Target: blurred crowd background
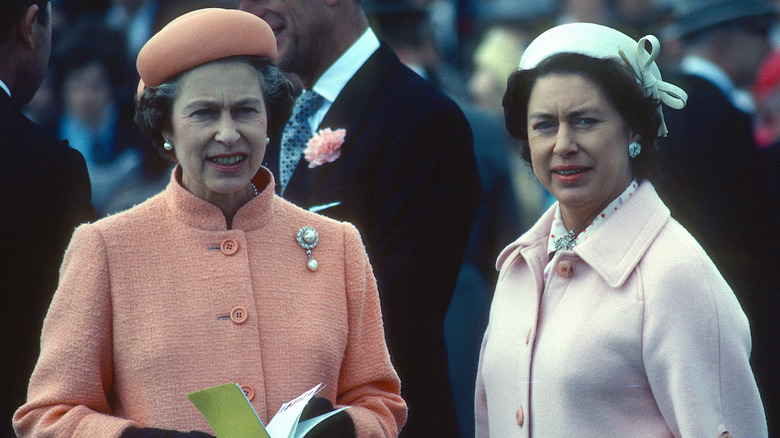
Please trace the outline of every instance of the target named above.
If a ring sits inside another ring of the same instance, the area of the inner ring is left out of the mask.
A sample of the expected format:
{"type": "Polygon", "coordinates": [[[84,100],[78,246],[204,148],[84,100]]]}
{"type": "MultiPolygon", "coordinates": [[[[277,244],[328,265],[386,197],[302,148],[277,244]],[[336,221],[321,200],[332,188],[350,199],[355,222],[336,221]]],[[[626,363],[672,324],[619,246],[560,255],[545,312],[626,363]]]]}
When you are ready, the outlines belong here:
{"type": "MultiPolygon", "coordinates": [[[[362,0],[375,32],[397,52],[401,60],[460,104],[474,130],[475,150],[483,181],[484,196],[451,309],[446,322],[456,400],[461,414],[461,430],[473,430],[473,391],[479,347],[496,278],[494,261],[501,249],[528,229],[553,201],[515,151],[504,127],[501,103],[508,75],[516,68],[525,47],[536,35],[557,24],[579,21],[609,25],[637,39],[650,33],[660,37],[662,50],[658,62],[665,79],[678,71],[682,44],[667,29],[675,20],[675,0],[362,0]]],[[[47,79],[25,110],[28,116],[70,143],[86,157],[92,185],[94,206],[100,216],[127,209],[163,189],[169,180],[170,165],[150,147],[133,123],[133,99],[138,81],[135,65],[136,54],[148,38],[173,18],[187,11],[210,6],[236,8],[237,1],[217,0],[53,0],[53,51],[47,79]]],[[[768,163],[778,163],[780,117],[780,33],[776,25],[770,34],[772,50],[749,84],[737,84],[753,120],[755,143],[768,163]]],[[[776,197],[780,183],[777,168],[772,166],[770,192],[776,197]]]]}
{"type": "MultiPolygon", "coordinates": [[[[508,236],[517,235],[535,220],[550,201],[538,184],[513,155],[501,125],[501,100],[507,76],[516,68],[525,45],[540,32],[556,24],[573,21],[586,21],[610,25],[638,38],[648,33],[658,33],[671,19],[670,0],[364,0],[363,4],[378,35],[392,46],[404,62],[456,100],[475,120],[473,129],[487,141],[476,145],[487,166],[507,168],[502,181],[496,181],[504,195],[520,192],[514,224],[508,236]]],[[[46,81],[26,110],[27,115],[69,142],[85,156],[93,184],[93,202],[100,215],[115,213],[135,204],[162,189],[167,182],[169,164],[148,147],[133,123],[133,96],[137,86],[136,55],[148,38],[173,18],[185,12],[204,7],[237,7],[234,0],[53,0],[53,53],[46,81]]],[[[662,55],[666,63],[673,65],[675,54],[673,46],[665,45],[662,55]]]]}

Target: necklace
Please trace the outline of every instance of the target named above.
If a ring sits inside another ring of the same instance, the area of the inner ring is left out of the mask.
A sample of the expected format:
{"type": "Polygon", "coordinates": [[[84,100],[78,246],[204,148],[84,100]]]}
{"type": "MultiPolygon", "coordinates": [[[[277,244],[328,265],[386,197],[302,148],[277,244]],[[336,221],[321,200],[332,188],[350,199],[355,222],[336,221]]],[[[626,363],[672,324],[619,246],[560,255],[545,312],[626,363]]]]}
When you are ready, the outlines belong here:
{"type": "Polygon", "coordinates": [[[250,181],[250,184],[252,187],[254,195],[254,197],[257,197],[259,194],[259,192],[256,186],[250,181]]]}

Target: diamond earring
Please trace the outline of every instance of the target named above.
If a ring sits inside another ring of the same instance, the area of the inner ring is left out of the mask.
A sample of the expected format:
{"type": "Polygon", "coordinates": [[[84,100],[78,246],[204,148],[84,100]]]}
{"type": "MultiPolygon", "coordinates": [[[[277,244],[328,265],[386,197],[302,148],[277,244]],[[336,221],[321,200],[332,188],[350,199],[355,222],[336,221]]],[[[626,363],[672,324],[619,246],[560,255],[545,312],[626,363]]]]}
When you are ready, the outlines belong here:
{"type": "Polygon", "coordinates": [[[641,150],[641,146],[638,142],[634,141],[632,141],[628,146],[628,153],[631,158],[635,158],[640,154],[641,150]]]}

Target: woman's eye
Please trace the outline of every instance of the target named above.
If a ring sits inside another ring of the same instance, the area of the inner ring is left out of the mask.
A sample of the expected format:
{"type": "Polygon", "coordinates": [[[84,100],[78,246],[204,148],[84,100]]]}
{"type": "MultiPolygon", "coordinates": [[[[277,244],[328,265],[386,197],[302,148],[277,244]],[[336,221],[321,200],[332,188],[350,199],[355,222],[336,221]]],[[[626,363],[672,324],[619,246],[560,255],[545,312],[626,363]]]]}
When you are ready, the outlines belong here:
{"type": "Polygon", "coordinates": [[[244,115],[253,115],[258,113],[257,109],[253,107],[241,107],[235,110],[237,114],[244,115]]]}
{"type": "Polygon", "coordinates": [[[192,116],[194,117],[198,117],[202,118],[204,117],[208,117],[214,114],[216,110],[208,108],[203,108],[205,109],[200,109],[193,111],[192,116]]]}
{"type": "Polygon", "coordinates": [[[555,125],[552,122],[548,121],[540,121],[533,124],[532,127],[534,131],[546,132],[554,128],[555,125]]]}
{"type": "Polygon", "coordinates": [[[598,123],[599,122],[595,119],[591,118],[580,118],[575,120],[575,125],[581,126],[584,127],[591,127],[598,123]]]}

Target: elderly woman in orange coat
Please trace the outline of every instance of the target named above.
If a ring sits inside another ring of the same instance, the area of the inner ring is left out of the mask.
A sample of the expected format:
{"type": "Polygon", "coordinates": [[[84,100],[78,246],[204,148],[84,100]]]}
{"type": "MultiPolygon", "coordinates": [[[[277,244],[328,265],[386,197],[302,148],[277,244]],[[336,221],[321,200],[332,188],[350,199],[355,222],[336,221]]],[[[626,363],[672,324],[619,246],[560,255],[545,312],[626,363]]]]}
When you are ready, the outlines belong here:
{"type": "Polygon", "coordinates": [[[376,282],[356,228],[303,210],[275,196],[273,176],[261,166],[269,125],[285,119],[291,101],[289,85],[272,61],[277,49],[271,28],[259,18],[238,10],[210,9],[183,15],[153,37],[138,56],[138,68],[145,88],[139,87],[137,122],[151,135],[153,142],[178,163],[165,191],[132,209],[76,229],[61,270],[60,282],[44,324],[40,357],[30,382],[27,403],[16,412],[13,425],[20,437],[157,437],[202,436],[212,431],[186,394],[219,384],[235,382],[240,385],[265,424],[281,405],[321,382],[320,400],[327,405],[351,407],[320,426],[320,436],[395,437],[404,423],[407,411],[385,343],[376,282]]]}

